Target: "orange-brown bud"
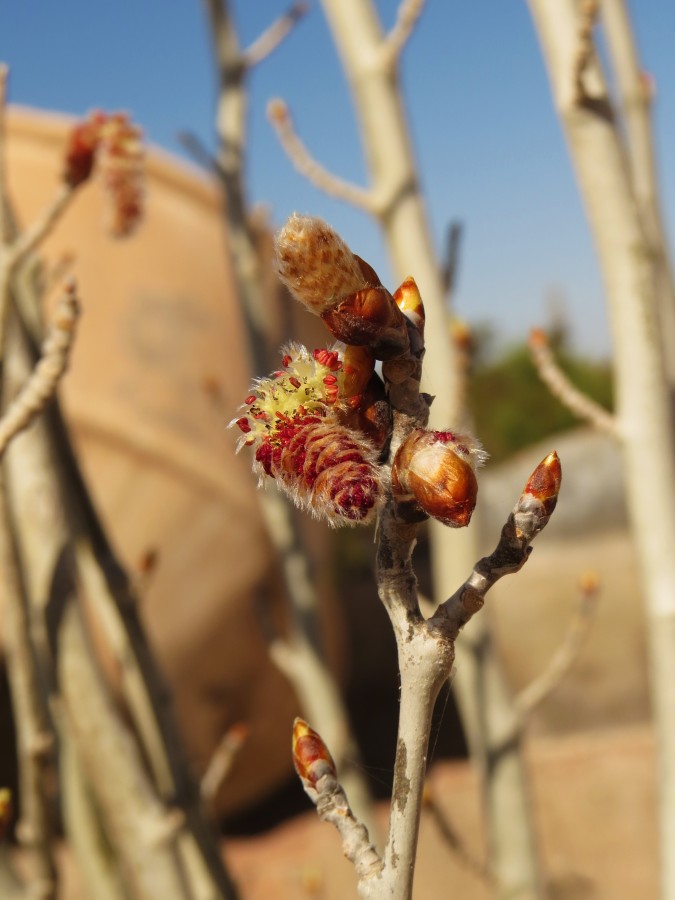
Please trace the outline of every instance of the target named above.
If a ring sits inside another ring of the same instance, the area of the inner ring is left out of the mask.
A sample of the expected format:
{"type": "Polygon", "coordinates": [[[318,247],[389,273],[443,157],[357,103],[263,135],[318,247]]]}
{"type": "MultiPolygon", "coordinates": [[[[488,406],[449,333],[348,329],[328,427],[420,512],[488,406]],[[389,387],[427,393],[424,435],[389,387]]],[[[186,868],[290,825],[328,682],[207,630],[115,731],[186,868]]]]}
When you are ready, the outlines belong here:
{"type": "Polygon", "coordinates": [[[302,718],[296,718],[293,725],[292,746],[292,752],[294,764],[297,774],[307,786],[314,788],[320,778],[327,774],[337,777],[337,770],[331,755],[319,734],[315,731],[302,718]]]}
{"type": "Polygon", "coordinates": [[[412,277],[408,277],[398,288],[393,295],[394,300],[401,311],[415,326],[419,330],[420,334],[424,335],[425,315],[424,307],[420,293],[415,281],[412,277]]]}
{"type": "Polygon", "coordinates": [[[546,516],[550,516],[556,505],[561,484],[562,475],[561,464],[557,454],[554,450],[539,464],[530,477],[523,492],[533,496],[543,504],[546,516]]]}
{"type": "Polygon", "coordinates": [[[450,432],[426,431],[418,429],[412,432],[397,452],[392,469],[392,491],[402,500],[413,497],[423,512],[451,527],[462,527],[469,524],[477,496],[477,482],[474,469],[483,462],[486,455],[475,438],[469,435],[450,432]]]}
{"type": "Polygon", "coordinates": [[[547,347],[549,343],[547,334],[542,328],[534,328],[530,330],[529,341],[530,347],[534,349],[547,347]]]}
{"type": "Polygon", "coordinates": [[[0,788],[0,840],[6,835],[10,825],[13,813],[13,808],[12,795],[10,790],[6,788],[0,788]]]}
{"type": "Polygon", "coordinates": [[[375,366],[375,360],[372,354],[366,347],[347,345],[344,351],[343,358],[343,368],[342,393],[345,397],[350,398],[363,392],[371,379],[375,366]]]}
{"type": "Polygon", "coordinates": [[[321,317],[329,330],[336,338],[349,345],[366,346],[376,359],[389,359],[400,355],[408,349],[408,335],[404,316],[397,306],[391,294],[382,286],[369,286],[344,297],[340,302],[322,312],[321,317]]]}

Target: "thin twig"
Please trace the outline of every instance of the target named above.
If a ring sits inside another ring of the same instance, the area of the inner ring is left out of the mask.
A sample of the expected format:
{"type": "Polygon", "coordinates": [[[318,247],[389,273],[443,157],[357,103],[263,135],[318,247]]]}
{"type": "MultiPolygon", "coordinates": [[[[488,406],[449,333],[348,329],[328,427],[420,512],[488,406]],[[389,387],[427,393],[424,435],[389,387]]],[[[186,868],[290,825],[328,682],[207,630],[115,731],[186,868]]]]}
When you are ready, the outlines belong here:
{"type": "Polygon", "coordinates": [[[529,346],[532,358],[540,378],[548,387],[552,394],[556,397],[573,413],[599,430],[608,434],[617,439],[621,437],[616,418],[599,404],[576,388],[559,366],[556,361],[545,333],[539,329],[535,329],[530,333],[529,346]]]}
{"type": "Polygon", "coordinates": [[[431,816],[445,842],[461,862],[480,879],[490,885],[494,885],[494,878],[486,862],[477,858],[468,848],[460,832],[451,822],[446,811],[442,807],[430,780],[426,780],[423,798],[424,808],[431,816]]]}
{"type": "Polygon", "coordinates": [[[195,163],[208,172],[214,175],[220,175],[219,165],[216,158],[207,148],[201,139],[194,133],[190,131],[182,130],[176,136],[179,143],[189,154],[195,163]]]}
{"type": "Polygon", "coordinates": [[[597,577],[589,573],[581,579],[579,587],[580,591],[579,604],[561,644],[551,659],[546,669],[516,696],[515,703],[518,711],[523,720],[539,705],[559,687],[578,657],[595,616],[599,594],[599,583],[597,577]]]}
{"type": "Polygon", "coordinates": [[[205,773],[202,777],[200,785],[200,790],[203,801],[208,808],[212,808],[217,794],[221,786],[227,777],[248,736],[249,729],[245,723],[236,723],[226,731],[211,757],[205,773]]]}
{"type": "Polygon", "coordinates": [[[268,103],[267,115],[287,156],[298,172],[308,179],[315,187],[328,195],[342,200],[373,215],[379,215],[380,205],[374,192],[352,184],[332,174],[313,158],[294,130],[290,112],[285,102],[280,99],[274,99],[268,103]]]}
{"type": "Polygon", "coordinates": [[[59,382],[67,368],[76,331],[75,326],[79,313],[79,304],[76,293],[75,283],[71,281],[59,303],[53,323],[48,336],[43,345],[41,357],[23,388],[14,399],[0,421],[0,459],[15,435],[29,426],[34,419],[45,407],[55,394],[59,382]]]}
{"type": "Polygon", "coordinates": [[[258,64],[271,54],[291,32],[294,27],[304,16],[309,11],[306,3],[298,2],[293,4],[290,8],[261,34],[242,54],[244,65],[248,69],[258,64]]]}
{"type": "Polygon", "coordinates": [[[382,59],[385,66],[392,67],[397,61],[412,33],[416,23],[424,8],[425,0],[401,0],[397,13],[396,21],[384,40],[382,46],[382,59]]]}
{"type": "Polygon", "coordinates": [[[52,201],[32,225],[18,236],[14,243],[7,248],[7,264],[11,272],[15,271],[17,267],[47,236],[58,222],[74,195],[75,189],[66,184],[62,184],[52,201]]]}

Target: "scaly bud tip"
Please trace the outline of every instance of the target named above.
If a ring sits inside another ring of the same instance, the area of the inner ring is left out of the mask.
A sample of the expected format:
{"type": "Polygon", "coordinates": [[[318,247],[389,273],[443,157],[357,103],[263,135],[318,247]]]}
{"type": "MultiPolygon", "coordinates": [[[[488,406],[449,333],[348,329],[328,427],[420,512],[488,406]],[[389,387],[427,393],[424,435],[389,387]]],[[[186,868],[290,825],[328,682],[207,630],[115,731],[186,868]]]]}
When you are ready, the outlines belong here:
{"type": "Polygon", "coordinates": [[[329,773],[336,777],[337,773],[336,767],[331,755],[319,734],[310,727],[307,722],[298,717],[293,721],[292,750],[294,765],[298,776],[312,787],[316,786],[317,781],[324,775],[329,773]]]}
{"type": "Polygon", "coordinates": [[[561,484],[562,474],[560,461],[556,451],[552,451],[535,469],[529,479],[523,493],[532,495],[543,503],[547,515],[551,514],[556,505],[561,484]]]}

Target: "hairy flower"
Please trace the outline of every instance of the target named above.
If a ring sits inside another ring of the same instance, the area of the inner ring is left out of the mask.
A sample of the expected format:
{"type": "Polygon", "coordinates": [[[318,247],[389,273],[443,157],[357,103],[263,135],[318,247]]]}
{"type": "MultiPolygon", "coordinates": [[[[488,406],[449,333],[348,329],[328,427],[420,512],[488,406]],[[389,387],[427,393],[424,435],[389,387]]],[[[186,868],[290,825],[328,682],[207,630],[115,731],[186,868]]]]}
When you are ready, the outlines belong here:
{"type": "Polygon", "coordinates": [[[476,502],[477,488],[475,469],[485,461],[487,455],[476,438],[471,435],[448,431],[427,431],[415,428],[401,446],[396,455],[392,470],[392,491],[401,500],[414,500],[424,513],[452,527],[462,527],[468,525],[476,502]]]}
{"type": "Polygon", "coordinates": [[[377,450],[366,437],[342,424],[338,414],[341,407],[349,408],[348,399],[341,391],[345,378],[341,348],[315,350],[311,355],[304,347],[292,344],[284,348],[283,369],[255,383],[242,409],[243,414],[233,422],[243,432],[238,446],[250,445],[255,449],[254,468],[262,481],[267,476],[275,479],[279,487],[299,506],[326,520],[332,525],[366,523],[373,519],[382,494],[382,475],[376,460],[377,450]]]}
{"type": "Polygon", "coordinates": [[[64,181],[72,187],[77,187],[89,178],[96,164],[108,202],[106,213],[106,228],[116,237],[128,236],[138,223],[142,213],[143,189],[143,160],[144,156],[140,129],[123,113],[107,114],[96,110],[71,130],[65,154],[64,181]]]}

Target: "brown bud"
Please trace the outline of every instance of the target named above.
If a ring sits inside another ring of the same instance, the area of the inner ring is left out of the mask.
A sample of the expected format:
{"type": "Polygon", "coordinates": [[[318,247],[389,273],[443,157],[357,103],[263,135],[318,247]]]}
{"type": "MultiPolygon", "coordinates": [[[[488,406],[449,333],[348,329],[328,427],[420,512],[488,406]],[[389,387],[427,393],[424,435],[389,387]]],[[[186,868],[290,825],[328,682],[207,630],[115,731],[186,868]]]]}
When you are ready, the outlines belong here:
{"type": "MultiPolygon", "coordinates": [[[[393,418],[391,406],[387,399],[383,383],[377,374],[373,374],[368,383],[359,393],[352,396],[347,400],[345,407],[340,413],[341,422],[348,427],[355,429],[368,437],[379,452],[387,443],[391,434],[393,422],[393,418]]],[[[362,349],[349,347],[348,351],[362,349]]]]}
{"type": "Polygon", "coordinates": [[[13,808],[12,795],[10,790],[6,788],[0,788],[0,840],[6,835],[10,825],[13,813],[13,808]]]}
{"type": "Polygon", "coordinates": [[[292,752],[295,769],[299,777],[311,787],[315,787],[319,779],[326,774],[331,774],[337,778],[337,770],[331,755],[319,734],[315,731],[302,718],[296,718],[293,725],[292,752]]]}
{"type": "Polygon", "coordinates": [[[419,429],[412,432],[397,452],[392,469],[392,492],[403,500],[412,495],[425,513],[452,527],[462,527],[469,524],[477,496],[477,482],[474,470],[485,458],[485,454],[476,439],[469,435],[450,432],[426,431],[419,429]]]}
{"type": "Polygon", "coordinates": [[[345,348],[343,359],[342,393],[347,399],[362,393],[371,379],[375,366],[375,360],[372,354],[366,347],[349,345],[345,348]]]}
{"type": "Polygon", "coordinates": [[[424,334],[425,316],[424,307],[420,293],[415,281],[412,277],[408,277],[398,288],[394,293],[393,297],[398,307],[407,318],[412,322],[422,335],[424,334]]]}
{"type": "Polygon", "coordinates": [[[397,306],[391,294],[383,286],[369,286],[346,296],[335,305],[323,311],[321,317],[328,328],[335,337],[347,344],[367,347],[376,359],[389,359],[403,354],[408,348],[408,335],[404,316],[397,306]]]}
{"type": "Polygon", "coordinates": [[[539,464],[530,477],[522,494],[531,494],[543,504],[546,515],[550,516],[556,505],[561,484],[562,474],[560,461],[557,454],[554,450],[539,464]]]}

